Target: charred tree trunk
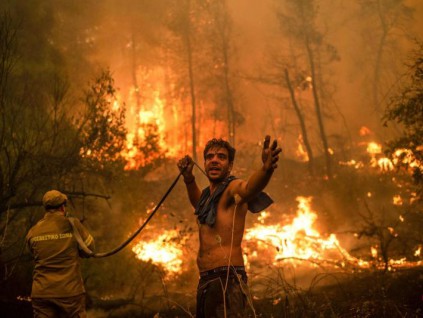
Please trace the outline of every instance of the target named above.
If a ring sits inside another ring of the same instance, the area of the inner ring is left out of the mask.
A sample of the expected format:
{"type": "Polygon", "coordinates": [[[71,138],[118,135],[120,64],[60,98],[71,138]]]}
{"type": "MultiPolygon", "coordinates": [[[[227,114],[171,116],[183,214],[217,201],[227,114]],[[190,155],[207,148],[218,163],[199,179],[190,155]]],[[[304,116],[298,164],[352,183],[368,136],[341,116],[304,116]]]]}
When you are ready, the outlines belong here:
{"type": "MultiPolygon", "coordinates": [[[[140,110],[141,112],[141,97],[140,90],[137,77],[137,60],[136,45],[136,41],[133,30],[131,36],[132,47],[131,48],[131,57],[130,61],[131,65],[130,66],[131,70],[130,71],[132,80],[132,84],[134,88],[136,105],[135,106],[135,126],[137,130],[141,125],[140,110]]],[[[142,142],[140,142],[138,133],[135,135],[134,144],[137,148],[142,142]]]]}
{"type": "Polygon", "coordinates": [[[379,109],[379,86],[381,74],[382,61],[382,57],[384,48],[388,34],[388,27],[386,23],[385,18],[382,12],[381,13],[382,8],[380,6],[380,1],[377,1],[378,7],[378,14],[380,22],[382,29],[382,34],[379,40],[376,57],[375,64],[372,92],[373,98],[373,106],[376,111],[380,110],[379,109]]]}
{"type": "Polygon", "coordinates": [[[216,37],[219,38],[219,43],[217,47],[217,53],[221,56],[222,68],[223,94],[222,98],[225,102],[227,107],[227,115],[228,139],[231,144],[235,146],[236,114],[234,105],[233,90],[231,87],[230,68],[230,59],[231,49],[230,44],[231,22],[226,5],[226,0],[220,0],[214,2],[210,9],[216,24],[216,37]]]}
{"type": "Polygon", "coordinates": [[[314,176],[314,160],[311,146],[308,137],[308,135],[305,123],[304,117],[298,104],[296,99],[294,90],[292,86],[292,84],[289,77],[289,73],[287,69],[285,69],[285,78],[288,89],[289,90],[292,104],[297,115],[297,117],[300,123],[301,130],[303,137],[304,145],[305,145],[308,157],[308,167],[310,176],[314,176]]]}
{"type": "Polygon", "coordinates": [[[332,170],[331,161],[327,139],[323,120],[323,116],[321,110],[320,100],[318,94],[317,89],[315,64],[314,59],[313,50],[312,50],[308,36],[306,36],[305,40],[305,44],[311,73],[312,79],[312,90],[315,109],[321,139],[324,150],[325,161],[326,165],[326,171],[328,179],[332,179],[332,170]]]}
{"type": "Polygon", "coordinates": [[[197,152],[196,147],[197,143],[196,128],[196,101],[195,90],[193,70],[192,59],[192,52],[190,40],[190,36],[188,35],[186,41],[187,39],[188,57],[188,61],[189,81],[190,87],[191,109],[192,113],[191,118],[192,144],[192,152],[193,158],[196,162],[197,158],[197,152]]]}
{"type": "MultiPolygon", "coordinates": [[[[6,114],[6,105],[7,95],[10,89],[9,82],[9,78],[17,62],[17,36],[18,30],[14,25],[9,13],[5,13],[0,18],[0,145],[2,145],[2,151],[5,153],[7,158],[9,157],[7,147],[4,146],[7,139],[7,129],[10,120],[6,114]]],[[[7,165],[3,166],[3,164],[0,160],[0,195],[3,199],[1,201],[6,203],[9,199],[8,197],[12,194],[10,190],[10,182],[7,181],[8,175],[8,169],[7,165]]]]}
{"type": "Polygon", "coordinates": [[[225,91],[225,97],[228,109],[228,128],[229,142],[233,145],[235,145],[235,116],[234,105],[232,95],[232,93],[229,82],[229,76],[228,53],[228,44],[225,40],[223,44],[222,50],[223,48],[224,71],[225,91]]]}
{"type": "MultiPolygon", "coordinates": [[[[140,90],[137,77],[137,72],[136,74],[137,68],[137,59],[136,44],[136,40],[134,34],[134,32],[132,32],[131,37],[132,44],[132,48],[131,53],[132,51],[131,64],[131,74],[133,85],[135,90],[136,104],[137,114],[139,113],[141,104],[140,90]]],[[[139,122],[139,118],[137,117],[138,118],[138,122],[139,122]]]]}
{"type": "Polygon", "coordinates": [[[185,39],[185,44],[187,52],[187,62],[189,82],[190,93],[191,105],[191,120],[192,142],[192,154],[194,161],[197,161],[197,151],[196,147],[197,143],[196,124],[196,105],[195,86],[193,66],[193,53],[191,40],[190,19],[189,15],[190,9],[190,0],[187,0],[186,5],[186,29],[184,35],[185,39]]]}

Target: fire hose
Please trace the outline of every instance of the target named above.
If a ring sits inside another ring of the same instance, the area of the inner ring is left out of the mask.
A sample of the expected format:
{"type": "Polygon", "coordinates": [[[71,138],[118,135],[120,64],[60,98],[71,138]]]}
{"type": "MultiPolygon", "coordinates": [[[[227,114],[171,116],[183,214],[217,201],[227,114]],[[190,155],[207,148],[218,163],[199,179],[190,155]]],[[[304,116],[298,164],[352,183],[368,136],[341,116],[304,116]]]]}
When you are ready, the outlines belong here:
{"type": "MultiPolygon", "coordinates": [[[[95,253],[88,248],[81,236],[79,232],[74,223],[74,218],[70,217],[68,218],[73,230],[75,238],[80,248],[84,253],[87,257],[98,258],[108,257],[117,253],[127,246],[144,228],[152,218],[157,211],[170,193],[174,188],[185,169],[183,169],[178,175],[173,182],[151,213],[141,226],[126,240],[120,245],[114,249],[107,252],[99,253],[95,253]]],[[[195,165],[200,169],[202,173],[206,174],[205,173],[198,164],[194,162],[195,165]]]]}

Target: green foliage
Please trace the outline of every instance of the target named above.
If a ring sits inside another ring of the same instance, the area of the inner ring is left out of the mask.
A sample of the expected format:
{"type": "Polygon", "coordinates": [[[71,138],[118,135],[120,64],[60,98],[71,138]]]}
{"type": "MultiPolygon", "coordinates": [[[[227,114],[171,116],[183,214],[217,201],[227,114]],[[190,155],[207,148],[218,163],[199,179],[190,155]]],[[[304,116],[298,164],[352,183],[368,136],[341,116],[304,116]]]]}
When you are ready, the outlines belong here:
{"type": "Polygon", "coordinates": [[[144,140],[138,143],[138,148],[142,155],[143,159],[146,164],[150,164],[154,161],[160,158],[163,158],[164,156],[163,150],[161,148],[159,142],[159,136],[158,127],[153,124],[143,124],[139,126],[143,130],[145,135],[144,140]]]}
{"type": "Polygon", "coordinates": [[[408,168],[414,164],[418,165],[412,167],[415,181],[419,183],[423,182],[422,168],[423,156],[423,65],[423,44],[419,43],[419,49],[415,54],[413,63],[409,67],[411,74],[410,80],[399,95],[393,99],[391,103],[386,110],[384,118],[386,126],[388,122],[394,122],[398,124],[402,127],[402,132],[401,136],[389,142],[389,148],[388,152],[393,153],[398,149],[409,149],[415,160],[408,161],[400,160],[398,165],[404,165],[408,168]]]}
{"type": "Polygon", "coordinates": [[[103,163],[122,160],[121,155],[124,145],[127,132],[125,126],[125,108],[123,107],[114,110],[113,107],[116,101],[115,92],[114,81],[109,70],[105,70],[93,81],[88,90],[85,91],[84,102],[87,108],[87,114],[82,126],[82,137],[84,146],[82,150],[82,156],[93,159],[94,162],[103,163]]]}

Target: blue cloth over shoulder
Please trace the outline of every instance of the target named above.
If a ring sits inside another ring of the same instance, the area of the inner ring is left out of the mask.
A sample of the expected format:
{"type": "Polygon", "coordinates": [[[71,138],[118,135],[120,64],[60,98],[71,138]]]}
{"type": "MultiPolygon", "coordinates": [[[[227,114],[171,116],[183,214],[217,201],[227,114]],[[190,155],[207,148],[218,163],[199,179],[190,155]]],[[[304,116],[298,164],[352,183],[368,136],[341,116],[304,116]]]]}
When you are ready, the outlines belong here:
{"type": "MultiPolygon", "coordinates": [[[[212,227],[215,223],[216,219],[217,207],[218,202],[222,194],[231,181],[238,179],[234,176],[230,176],[222,182],[212,194],[210,194],[210,187],[205,188],[202,192],[199,203],[196,208],[195,213],[198,217],[200,224],[207,224],[212,227]]],[[[252,199],[247,203],[249,212],[250,211],[253,213],[257,213],[265,209],[273,203],[273,200],[264,192],[260,192],[256,197],[252,199]]]]}

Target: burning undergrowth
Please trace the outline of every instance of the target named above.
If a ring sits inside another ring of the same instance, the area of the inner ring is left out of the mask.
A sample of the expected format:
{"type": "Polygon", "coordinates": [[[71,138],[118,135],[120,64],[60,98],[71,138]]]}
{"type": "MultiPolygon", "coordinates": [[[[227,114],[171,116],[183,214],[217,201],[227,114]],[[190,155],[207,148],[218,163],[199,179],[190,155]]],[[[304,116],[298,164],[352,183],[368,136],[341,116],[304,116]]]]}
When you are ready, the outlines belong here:
{"type": "MultiPolygon", "coordinates": [[[[421,261],[420,255],[414,256],[420,247],[415,247],[407,254],[415,257],[395,256],[401,254],[392,242],[390,247],[378,245],[387,243],[383,238],[368,232],[366,222],[357,214],[353,217],[358,223],[349,223],[337,218],[338,226],[332,227],[325,224],[329,218],[326,211],[320,211],[322,204],[317,197],[307,196],[297,196],[291,202],[277,203],[268,210],[257,215],[249,215],[244,240],[245,257],[250,279],[250,284],[255,300],[259,307],[264,305],[271,299],[271,308],[286,309],[301,298],[307,298],[309,302],[313,297],[307,294],[311,290],[315,292],[326,286],[347,284],[352,282],[351,277],[359,277],[363,280],[372,273],[384,272],[385,264],[387,271],[398,276],[401,271],[408,268],[419,268],[421,261]],[[339,231],[346,223],[350,231],[339,231]],[[386,263],[383,253],[388,255],[386,263]],[[291,305],[287,304],[287,298],[291,301],[291,305]]],[[[198,273],[195,264],[195,258],[198,246],[195,217],[187,204],[179,202],[166,206],[152,227],[148,228],[133,246],[131,252],[141,268],[147,265],[152,269],[148,277],[155,279],[146,289],[144,302],[150,302],[152,296],[156,301],[157,306],[170,310],[177,307],[192,308],[198,273]]],[[[391,235],[394,241],[398,239],[387,226],[377,225],[387,233],[383,235],[391,235]]],[[[183,201],[184,188],[176,189],[175,199],[183,201]]],[[[401,215],[393,201],[389,200],[393,210],[401,215]]],[[[369,204],[379,196],[367,197],[369,204]]],[[[314,299],[316,305],[325,301],[314,299]]],[[[406,223],[408,217],[403,217],[406,223]]]]}
{"type": "MultiPolygon", "coordinates": [[[[373,268],[380,268],[384,266],[384,261],[379,254],[387,251],[379,252],[379,245],[366,242],[369,244],[367,252],[353,253],[349,252],[351,247],[347,247],[340,241],[335,233],[323,232],[318,229],[318,221],[319,213],[314,210],[312,206],[313,197],[308,197],[299,196],[295,199],[297,204],[295,214],[283,212],[279,203],[267,211],[262,212],[256,217],[252,217],[245,231],[244,240],[245,262],[248,267],[257,268],[289,262],[300,269],[306,262],[313,267],[328,267],[353,271],[358,271],[373,268]]],[[[149,261],[162,267],[169,276],[173,276],[186,270],[183,266],[183,260],[194,256],[196,240],[193,245],[193,239],[196,235],[195,230],[195,224],[184,228],[180,225],[171,229],[152,229],[153,233],[148,234],[131,248],[138,260],[149,261]]],[[[388,270],[395,270],[396,268],[420,265],[419,259],[421,246],[417,245],[411,253],[416,257],[408,261],[406,257],[387,259],[388,270]]],[[[365,235],[370,236],[370,233],[351,225],[349,234],[358,241],[365,235]]],[[[386,226],[385,230],[395,239],[398,235],[393,226],[386,226]]],[[[404,217],[399,213],[398,221],[403,223],[404,217]]],[[[395,200],[391,203],[395,205],[395,200]]],[[[352,244],[350,239],[348,244],[352,244]]]]}
{"type": "MultiPolygon", "coordinates": [[[[293,200],[275,204],[267,210],[257,215],[249,215],[243,243],[250,285],[258,312],[263,313],[263,317],[272,313],[284,317],[301,312],[306,315],[315,311],[336,312],[350,310],[345,297],[363,297],[363,292],[368,298],[367,305],[357,301],[355,310],[358,314],[377,311],[377,305],[392,308],[396,302],[376,294],[381,291],[392,294],[391,286],[398,284],[397,280],[405,275],[411,281],[411,276],[403,271],[410,269],[418,273],[421,262],[420,255],[414,256],[418,247],[409,252],[410,257],[395,257],[400,254],[395,244],[382,248],[383,239],[365,232],[366,222],[358,215],[353,216],[357,223],[342,222],[340,214],[336,220],[339,226],[333,227],[324,223],[330,223],[327,211],[321,211],[322,203],[318,196],[295,196],[293,200]],[[383,253],[388,254],[386,271],[383,253]],[[339,231],[347,224],[350,231],[339,231]]],[[[184,201],[184,187],[176,187],[173,201],[163,207],[157,217],[125,254],[127,259],[132,258],[130,271],[134,273],[130,282],[136,286],[122,294],[119,290],[100,297],[103,301],[96,304],[97,311],[108,306],[110,301],[122,298],[121,305],[112,310],[116,317],[136,312],[151,313],[155,311],[172,315],[188,316],[193,312],[198,272],[195,263],[198,246],[195,218],[190,207],[184,201]]],[[[378,196],[374,195],[370,197],[365,194],[369,203],[378,196]]],[[[386,231],[385,235],[392,234],[388,228],[378,224],[386,231]]],[[[147,218],[148,213],[139,220],[139,225],[147,218]]],[[[408,291],[411,295],[416,286],[412,285],[408,291]]],[[[389,199],[396,213],[398,207],[389,199]]],[[[399,238],[392,235],[394,241],[399,238]]]]}

